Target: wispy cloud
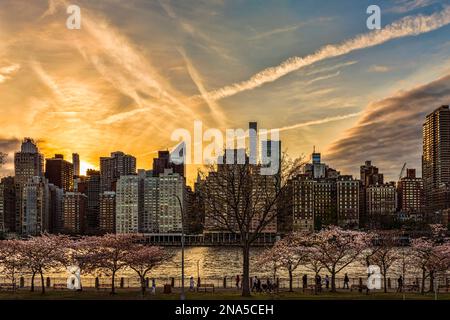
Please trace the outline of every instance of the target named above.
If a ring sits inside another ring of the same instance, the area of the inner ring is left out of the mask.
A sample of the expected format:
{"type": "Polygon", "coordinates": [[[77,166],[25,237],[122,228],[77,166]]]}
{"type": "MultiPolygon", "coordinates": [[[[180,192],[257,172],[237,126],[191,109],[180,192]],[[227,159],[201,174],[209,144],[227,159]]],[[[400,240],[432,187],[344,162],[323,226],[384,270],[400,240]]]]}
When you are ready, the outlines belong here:
{"type": "Polygon", "coordinates": [[[405,13],[414,10],[422,8],[427,7],[437,2],[436,0],[395,0],[393,6],[387,10],[388,12],[399,13],[405,13]]]}
{"type": "Polygon", "coordinates": [[[310,85],[317,82],[325,80],[336,77],[340,75],[340,71],[335,72],[335,73],[322,76],[317,77],[306,82],[306,85],[310,85]]]}
{"type": "Polygon", "coordinates": [[[331,144],[326,153],[326,158],[333,166],[338,167],[349,173],[357,173],[360,164],[367,160],[374,160],[381,171],[396,179],[402,163],[406,162],[412,167],[420,168],[422,140],[422,124],[427,114],[442,105],[450,103],[450,74],[446,76],[427,84],[419,86],[408,91],[403,91],[379,101],[369,104],[356,124],[345,133],[343,137],[331,144]]]}
{"type": "Polygon", "coordinates": [[[388,72],[392,69],[391,68],[387,66],[383,65],[374,65],[369,68],[369,72],[383,73],[388,72]]]}
{"type": "Polygon", "coordinates": [[[278,129],[280,132],[285,131],[297,129],[311,126],[325,124],[332,122],[340,121],[343,120],[356,117],[362,114],[359,112],[357,113],[353,113],[349,114],[330,117],[325,118],[321,119],[308,121],[292,125],[279,128],[278,129]]]}
{"type": "Polygon", "coordinates": [[[229,97],[241,92],[254,89],[263,85],[274,81],[294,71],[323,60],[344,55],[353,51],[371,47],[382,44],[388,41],[408,36],[415,36],[438,29],[450,23],[450,7],[447,7],[441,11],[427,16],[419,15],[406,17],[387,26],[382,29],[365,34],[360,35],[356,37],[335,45],[328,45],[322,48],[315,53],[304,57],[292,57],[281,64],[277,66],[267,68],[257,73],[247,80],[240,82],[209,92],[210,98],[215,100],[229,97]]]}
{"type": "Polygon", "coordinates": [[[0,68],[0,84],[6,81],[11,78],[13,74],[19,70],[21,66],[18,64],[14,64],[6,66],[0,68]]]}

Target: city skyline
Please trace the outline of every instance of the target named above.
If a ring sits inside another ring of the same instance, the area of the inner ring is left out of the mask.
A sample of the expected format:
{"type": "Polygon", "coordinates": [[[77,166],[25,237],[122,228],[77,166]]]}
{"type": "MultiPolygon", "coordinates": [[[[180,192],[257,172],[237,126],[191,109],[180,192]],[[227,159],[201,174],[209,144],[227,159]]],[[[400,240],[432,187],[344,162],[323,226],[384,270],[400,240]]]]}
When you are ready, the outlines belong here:
{"type": "MultiPolygon", "coordinates": [[[[192,129],[193,120],[202,120],[207,126],[222,129],[246,126],[247,121],[258,121],[267,128],[280,128],[284,147],[292,156],[309,155],[314,145],[326,161],[346,174],[357,174],[359,165],[369,158],[385,173],[387,180],[395,179],[404,162],[420,171],[421,127],[425,115],[450,101],[450,48],[448,37],[450,15],[447,1],[378,1],[382,14],[382,28],[404,21],[415,23],[424,17],[434,25],[431,29],[422,28],[401,37],[399,29],[392,28],[385,42],[370,45],[372,31],[366,27],[368,1],[349,1],[344,4],[321,4],[320,10],[316,10],[312,1],[251,2],[243,3],[214,1],[192,6],[186,1],[138,1],[123,3],[112,1],[79,1],[82,17],[82,30],[65,29],[66,2],[53,0],[28,3],[21,1],[2,1],[5,8],[0,14],[1,27],[0,68],[1,120],[0,151],[9,153],[8,162],[0,173],[4,175],[12,173],[12,158],[23,137],[30,136],[37,140],[46,159],[60,153],[68,160],[74,152],[80,154],[82,172],[91,167],[99,169],[99,158],[117,150],[137,156],[137,168],[150,169],[157,151],[171,148],[170,133],[177,128],[192,129]],[[308,57],[328,45],[344,44],[362,34],[362,47],[335,57],[317,57],[314,63],[300,67],[285,75],[276,76],[274,81],[245,82],[267,68],[279,66],[290,57],[308,57]]],[[[188,168],[188,182],[192,183],[197,170],[188,168]]]]}

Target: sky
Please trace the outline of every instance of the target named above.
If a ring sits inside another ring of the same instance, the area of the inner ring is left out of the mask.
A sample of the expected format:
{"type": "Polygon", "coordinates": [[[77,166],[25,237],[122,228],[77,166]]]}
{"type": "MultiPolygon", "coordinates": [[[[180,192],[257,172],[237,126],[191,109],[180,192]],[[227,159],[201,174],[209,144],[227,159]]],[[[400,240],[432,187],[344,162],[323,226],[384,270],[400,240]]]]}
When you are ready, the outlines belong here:
{"type": "MultiPolygon", "coordinates": [[[[310,0],[127,0],[68,1],[64,0],[0,0],[0,151],[8,153],[8,163],[0,170],[0,175],[12,174],[13,170],[12,158],[24,137],[33,137],[46,157],[61,153],[70,158],[72,151],[80,154],[83,169],[99,167],[99,158],[118,150],[137,156],[138,168],[150,169],[157,150],[171,149],[176,143],[170,139],[173,131],[182,127],[192,132],[195,120],[203,121],[203,128],[246,128],[249,121],[258,121],[259,128],[281,129],[282,148],[292,157],[303,156],[307,161],[314,146],[326,163],[345,174],[358,175],[360,165],[369,159],[391,180],[397,179],[404,162],[420,171],[421,147],[421,129],[425,115],[441,105],[450,103],[450,1],[420,0],[369,1],[361,0],[318,1],[310,0]],[[77,4],[81,10],[81,30],[71,30],[66,27],[67,6],[77,4]],[[381,30],[368,30],[366,23],[368,6],[373,4],[381,8],[381,30]]],[[[188,169],[188,181],[195,179],[195,166],[188,169]]]]}

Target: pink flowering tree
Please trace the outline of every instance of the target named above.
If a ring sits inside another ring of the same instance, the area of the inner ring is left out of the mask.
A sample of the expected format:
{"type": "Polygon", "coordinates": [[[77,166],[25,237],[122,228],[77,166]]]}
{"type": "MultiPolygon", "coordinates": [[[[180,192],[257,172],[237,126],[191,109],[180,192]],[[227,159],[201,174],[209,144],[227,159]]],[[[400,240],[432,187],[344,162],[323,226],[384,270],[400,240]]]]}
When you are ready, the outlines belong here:
{"type": "Polygon", "coordinates": [[[65,266],[66,260],[66,254],[69,243],[68,237],[60,235],[44,234],[40,236],[32,237],[22,242],[20,246],[21,254],[20,254],[24,267],[32,272],[31,291],[34,291],[34,280],[36,275],[39,275],[41,279],[41,290],[44,295],[45,291],[44,274],[49,271],[65,266]]]}
{"type": "Polygon", "coordinates": [[[146,288],[146,278],[148,274],[151,270],[165,261],[167,261],[172,255],[163,248],[162,247],[141,245],[142,244],[133,244],[128,252],[124,257],[124,261],[127,267],[134,271],[138,276],[140,280],[142,296],[146,295],[145,294],[146,288]]]}
{"type": "Polygon", "coordinates": [[[89,244],[91,252],[86,258],[88,259],[87,265],[98,270],[111,274],[111,294],[115,294],[115,277],[118,272],[127,266],[127,258],[130,251],[137,239],[137,235],[125,234],[107,234],[103,236],[90,237],[86,240],[89,244]]]}
{"type": "Polygon", "coordinates": [[[336,226],[332,226],[312,235],[312,245],[314,248],[314,255],[312,258],[321,263],[325,269],[329,271],[331,275],[331,291],[336,292],[336,274],[338,273],[357,259],[363,250],[366,248],[368,235],[366,233],[349,230],[344,230],[336,226]]]}
{"type": "Polygon", "coordinates": [[[23,255],[23,251],[22,247],[24,242],[20,240],[5,240],[0,242],[0,268],[10,279],[14,292],[16,288],[16,278],[18,273],[24,269],[24,264],[25,258],[23,255]]]}

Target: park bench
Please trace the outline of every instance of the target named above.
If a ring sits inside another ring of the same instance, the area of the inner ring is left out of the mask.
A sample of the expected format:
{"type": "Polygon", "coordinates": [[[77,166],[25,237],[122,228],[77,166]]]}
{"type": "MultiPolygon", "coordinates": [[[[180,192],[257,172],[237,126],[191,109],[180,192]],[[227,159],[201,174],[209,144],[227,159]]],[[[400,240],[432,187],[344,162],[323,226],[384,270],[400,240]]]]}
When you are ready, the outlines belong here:
{"type": "Polygon", "coordinates": [[[368,292],[368,288],[367,285],[353,284],[350,287],[350,291],[357,290],[361,291],[363,290],[367,290],[368,292]]]}
{"type": "Polygon", "coordinates": [[[417,291],[417,293],[420,289],[418,284],[413,284],[411,285],[404,285],[404,291],[407,292],[413,292],[417,291]]]}
{"type": "Polygon", "coordinates": [[[11,283],[0,283],[0,290],[14,290],[16,289],[16,285],[11,283]]]}
{"type": "Polygon", "coordinates": [[[98,291],[99,290],[106,290],[111,289],[111,286],[108,284],[100,284],[96,287],[98,291]]]}
{"type": "Polygon", "coordinates": [[[443,284],[445,285],[439,285],[438,287],[438,291],[439,293],[440,289],[445,289],[445,292],[449,292],[450,286],[450,285],[449,285],[443,284]]]}
{"type": "Polygon", "coordinates": [[[62,289],[60,290],[64,289],[67,289],[67,284],[55,284],[57,283],[53,284],[53,289],[55,290],[62,289]]]}
{"type": "Polygon", "coordinates": [[[308,292],[313,293],[315,292],[317,288],[315,284],[309,284],[311,285],[306,285],[308,286],[304,289],[308,292]]]}
{"type": "Polygon", "coordinates": [[[198,291],[202,288],[204,288],[204,289],[206,293],[208,288],[212,288],[212,292],[214,293],[214,284],[210,284],[204,283],[206,284],[202,284],[197,287],[197,291],[198,291]]]}

